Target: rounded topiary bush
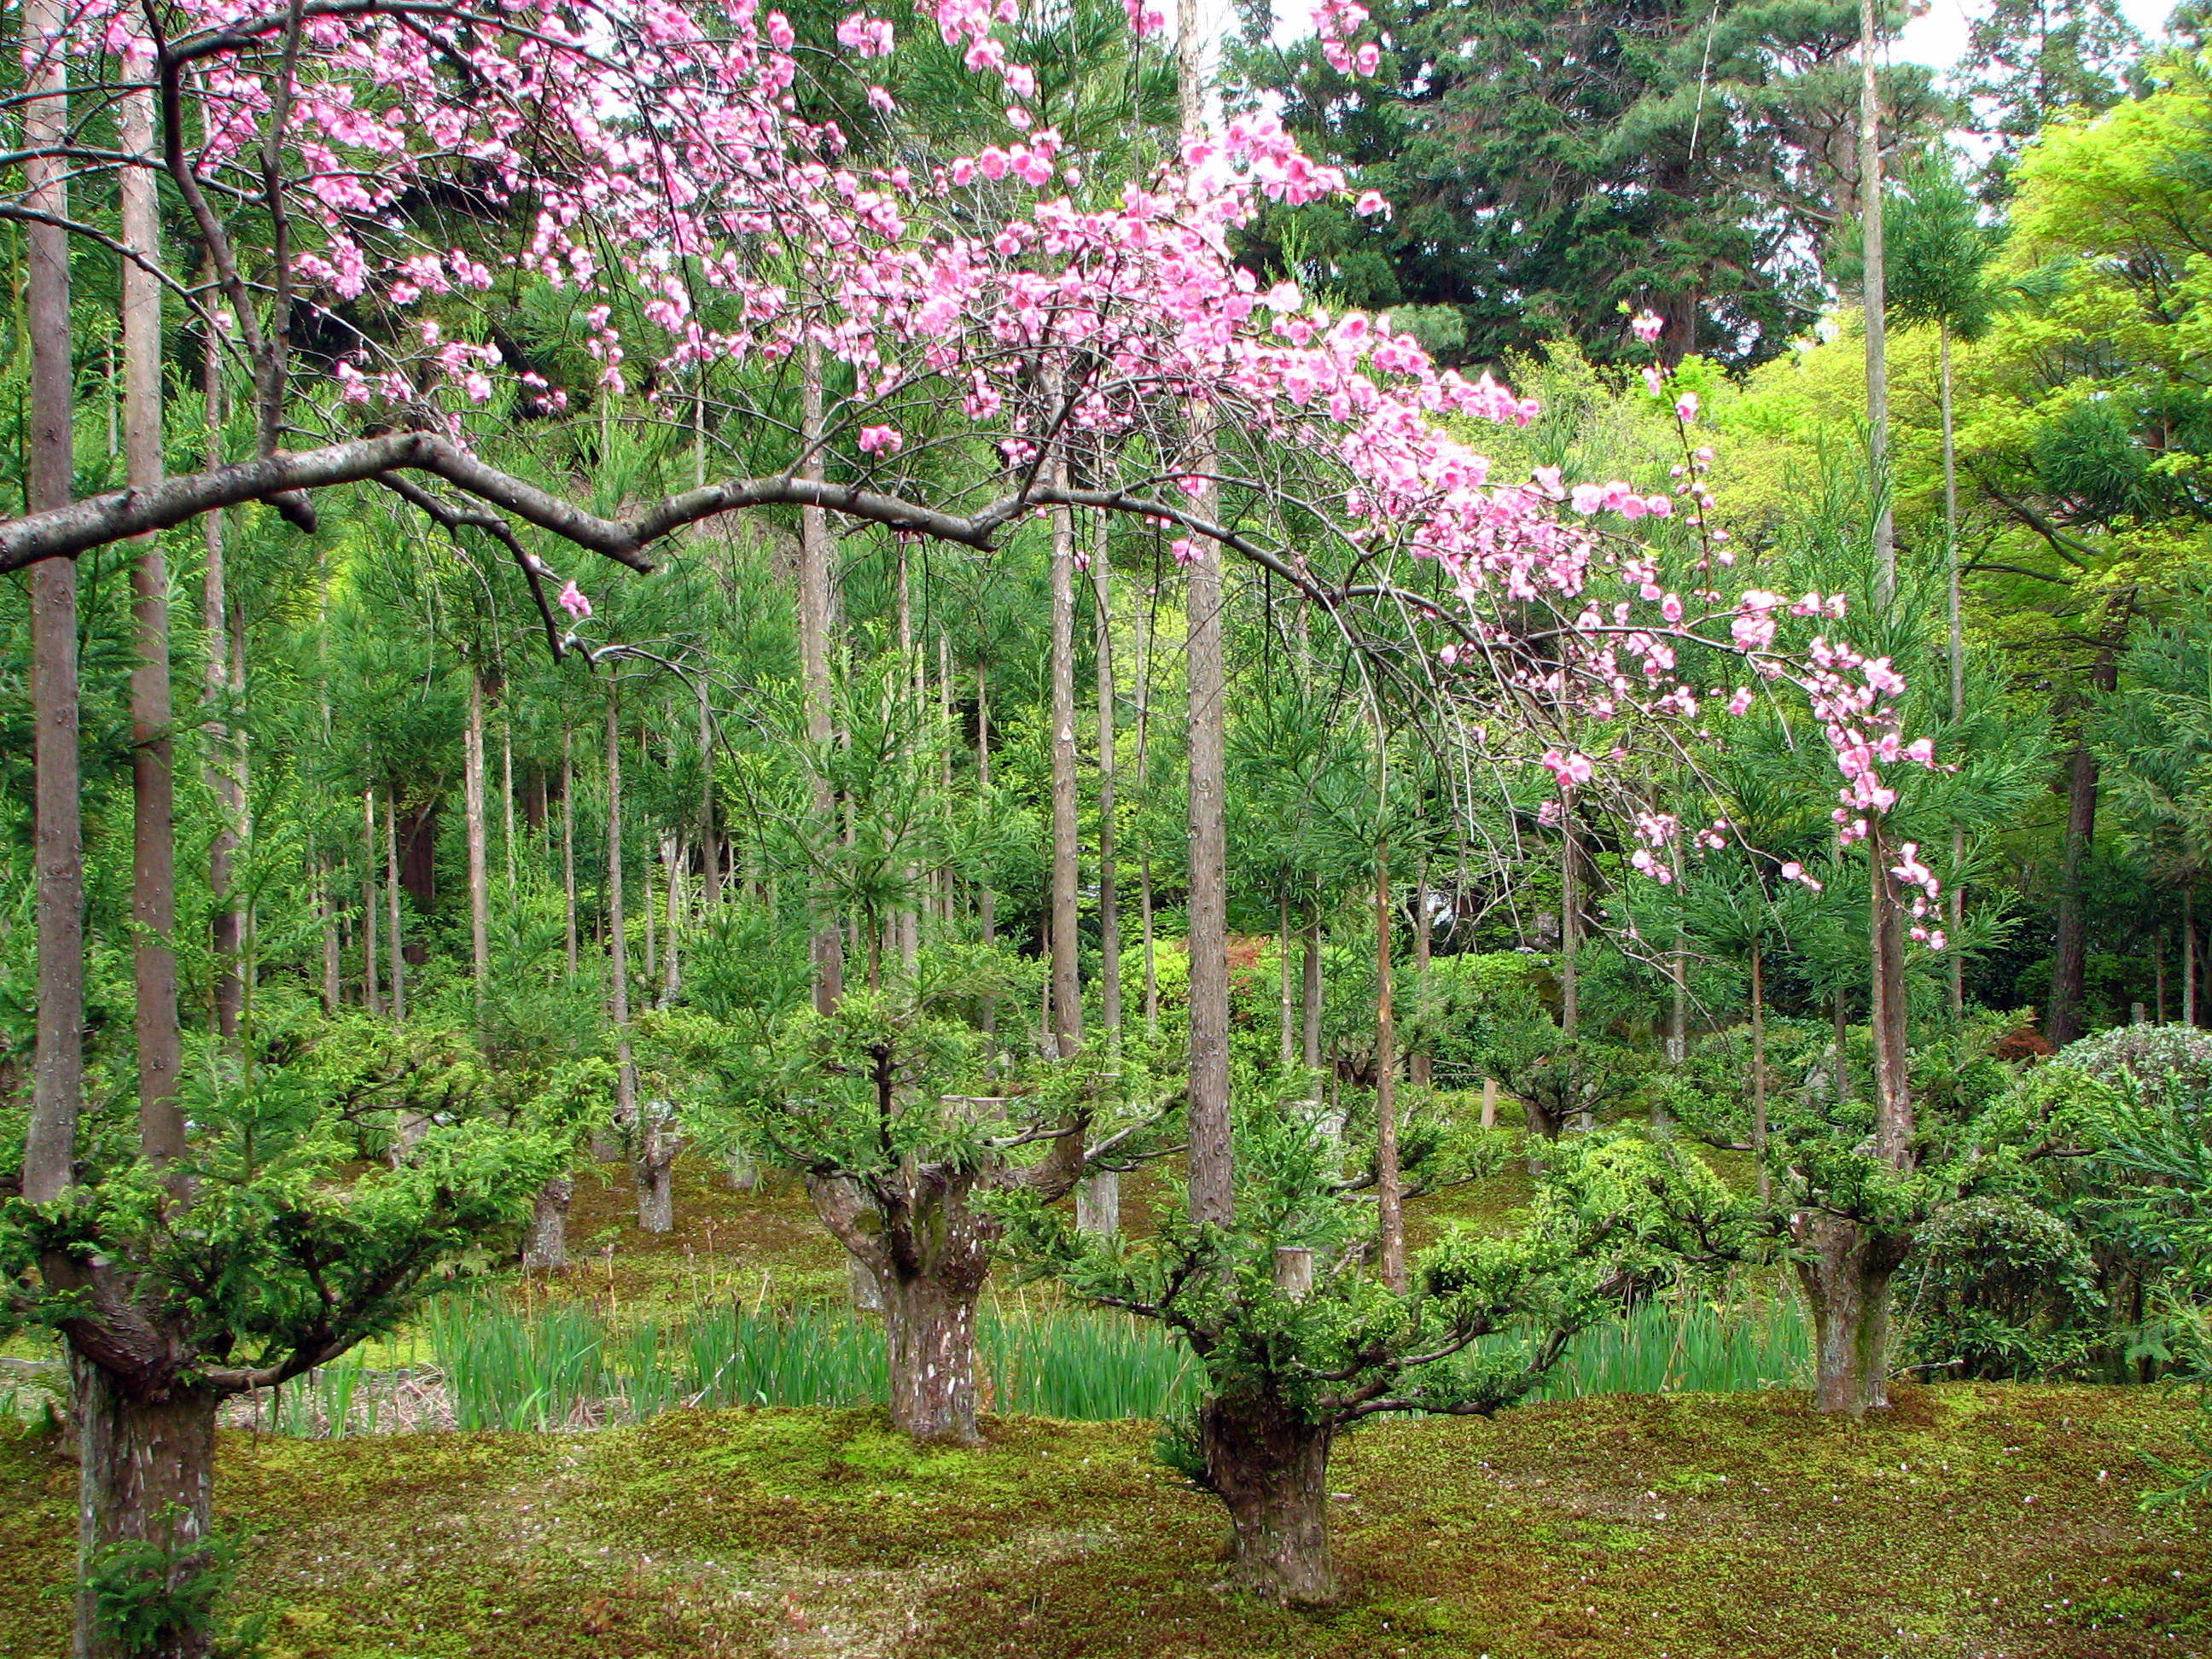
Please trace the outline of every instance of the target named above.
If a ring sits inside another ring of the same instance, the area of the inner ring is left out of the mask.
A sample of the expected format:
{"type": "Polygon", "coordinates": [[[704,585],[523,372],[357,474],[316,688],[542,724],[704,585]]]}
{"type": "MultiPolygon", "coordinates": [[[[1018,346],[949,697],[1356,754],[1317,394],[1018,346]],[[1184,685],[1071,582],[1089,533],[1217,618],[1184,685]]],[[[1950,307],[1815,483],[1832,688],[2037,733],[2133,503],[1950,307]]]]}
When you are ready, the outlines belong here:
{"type": "Polygon", "coordinates": [[[2212,1033],[2183,1024],[2119,1026],[2076,1041],[2058,1052],[2054,1063],[2107,1084],[2118,1085],[2129,1080],[2139,1085],[2154,1085],[2169,1082],[2190,1093],[2201,1093],[2212,1085],[2212,1033]]]}

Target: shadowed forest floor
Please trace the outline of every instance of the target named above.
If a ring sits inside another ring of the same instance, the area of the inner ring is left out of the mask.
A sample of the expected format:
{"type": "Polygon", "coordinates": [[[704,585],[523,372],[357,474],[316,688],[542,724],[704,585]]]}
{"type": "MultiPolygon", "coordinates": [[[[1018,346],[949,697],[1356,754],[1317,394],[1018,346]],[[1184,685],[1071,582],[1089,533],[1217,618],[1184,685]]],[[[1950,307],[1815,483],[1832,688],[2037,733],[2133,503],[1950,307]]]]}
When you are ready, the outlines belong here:
{"type": "MultiPolygon", "coordinates": [[[[2189,1456],[2189,1404],[2148,1389],[1955,1386],[1905,1391],[1895,1413],[1864,1425],[1815,1419],[1799,1394],[1596,1397],[1513,1411],[1495,1422],[1427,1420],[1380,1425],[1343,1442],[1332,1479],[1339,1549],[1352,1595],[1328,1615],[1286,1615],[1216,1590],[1220,1510],[1152,1462],[1146,1426],[997,1419],[981,1453],[915,1451],[874,1412],[672,1413],[642,1426],[585,1435],[410,1435],[319,1443],[231,1432],[221,1447],[219,1520],[247,1535],[234,1607],[265,1613],[268,1659],[568,1659],[579,1656],[896,1656],[898,1659],[1075,1659],[1075,1656],[1482,1656],[1493,1659],[2020,1658],[2212,1655],[2212,1553],[2197,1513],[2143,1514],[2144,1455],[2189,1456]]],[[[57,1437],[0,1433],[0,1655],[62,1652],[76,1470],[57,1437]]]]}

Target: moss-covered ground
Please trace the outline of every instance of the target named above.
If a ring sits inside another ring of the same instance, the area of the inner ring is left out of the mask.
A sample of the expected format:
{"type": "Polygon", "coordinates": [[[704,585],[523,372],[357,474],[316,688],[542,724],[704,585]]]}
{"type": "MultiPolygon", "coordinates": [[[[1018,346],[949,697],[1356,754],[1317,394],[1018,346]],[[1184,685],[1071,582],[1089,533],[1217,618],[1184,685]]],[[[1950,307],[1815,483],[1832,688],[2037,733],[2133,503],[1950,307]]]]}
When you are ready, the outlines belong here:
{"type": "MultiPolygon", "coordinates": [[[[2143,1513],[2144,1455],[2187,1455],[2188,1405],[2150,1390],[1963,1386],[1908,1391],[1891,1414],[1860,1424],[1816,1419],[1799,1395],[1614,1396],[1524,1408],[1493,1422],[1424,1420],[1375,1426],[1343,1443],[1330,1484],[1349,1600],[1329,1614],[1290,1615],[1218,1590],[1218,1509],[1152,1463],[1144,1426],[998,1419],[982,1451],[914,1451],[874,1413],[680,1413],[598,1436],[419,1435],[324,1443],[229,1433],[222,1443],[218,1504],[225,1524],[249,1534],[235,1605],[267,1613],[270,1659],[548,1659],[762,1655],[1048,1659],[1093,1656],[1482,1656],[1498,1659],[1876,1659],[1876,1656],[2106,1659],[2212,1653],[2212,1549],[2195,1513],[2143,1513]]],[[[0,1437],[0,1654],[60,1654],[75,1470],[54,1437],[0,1437]]]]}

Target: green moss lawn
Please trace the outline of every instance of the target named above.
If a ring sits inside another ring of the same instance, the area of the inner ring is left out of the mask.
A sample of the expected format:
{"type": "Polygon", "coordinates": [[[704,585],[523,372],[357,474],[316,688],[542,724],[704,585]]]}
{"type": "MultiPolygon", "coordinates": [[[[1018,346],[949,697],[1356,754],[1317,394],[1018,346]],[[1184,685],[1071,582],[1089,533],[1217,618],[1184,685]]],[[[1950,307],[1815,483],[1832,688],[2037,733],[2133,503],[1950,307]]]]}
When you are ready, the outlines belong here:
{"type": "MultiPolygon", "coordinates": [[[[1143,1426],[998,1419],[982,1452],[915,1452],[871,1412],[676,1413],[639,1428],[580,1436],[423,1434],[324,1443],[229,1433],[221,1452],[222,1517],[250,1534],[235,1606],[266,1613],[269,1659],[550,1659],[765,1655],[1048,1659],[1087,1656],[1481,1656],[1499,1659],[1657,1659],[1908,1656],[2016,1659],[2212,1654],[2212,1552],[2197,1515],[2142,1513],[2143,1455],[2188,1455],[2189,1407],[2151,1390],[1949,1386],[1908,1392],[1890,1417],[1859,1425],[1815,1419],[1800,1395],[1613,1396],[1525,1408],[1494,1421],[1405,1421],[1368,1429],[1344,1443],[1333,1481],[1339,1550],[1353,1595],[1330,1615],[1286,1615],[1217,1591],[1218,1509],[1153,1464],[1143,1426]]],[[[56,1437],[13,1432],[0,1445],[0,1654],[62,1653],[74,1468],[56,1437]]]]}

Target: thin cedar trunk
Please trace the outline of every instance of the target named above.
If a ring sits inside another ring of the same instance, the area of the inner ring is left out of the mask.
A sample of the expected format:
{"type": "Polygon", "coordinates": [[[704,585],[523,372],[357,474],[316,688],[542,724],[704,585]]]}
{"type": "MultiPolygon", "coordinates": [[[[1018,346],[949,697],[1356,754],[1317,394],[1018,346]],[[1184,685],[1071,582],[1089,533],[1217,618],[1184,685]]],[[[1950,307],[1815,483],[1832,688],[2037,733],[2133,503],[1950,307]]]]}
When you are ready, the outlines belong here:
{"type": "Polygon", "coordinates": [[[619,684],[610,685],[605,717],[605,757],[607,801],[607,914],[611,977],[611,1017],[617,1036],[617,1063],[616,1119],[627,1133],[636,1128],[635,1075],[631,1045],[623,860],[622,790],[619,684]]]}
{"type": "Polygon", "coordinates": [[[1561,1027],[1563,1041],[1572,1043],[1578,1034],[1578,954],[1580,927],[1580,909],[1578,840],[1571,807],[1562,817],[1560,939],[1561,1027]]]}
{"type": "Polygon", "coordinates": [[[2068,763],[2068,812],[2064,835],[2046,1036],[2054,1048],[2063,1048],[2081,1034],[2083,992],[2087,954],[2087,867],[2094,836],[2099,782],[2098,758],[2085,740],[2077,742],[2068,763]]]}
{"type": "MultiPolygon", "coordinates": [[[[1139,848],[1139,885],[1140,961],[1143,1016],[1147,1040],[1157,1037],[1158,1027],[1158,994],[1154,920],[1154,898],[1148,841],[1139,848]]],[[[1149,789],[1149,757],[1150,700],[1152,649],[1152,605],[1136,606],[1134,621],[1137,635],[1137,728],[1135,770],[1139,789],[1149,789]]],[[[1148,597],[1157,604],[1157,585],[1148,597]]]]}
{"type": "Polygon", "coordinates": [[[643,927],[643,977],[648,1006],[652,999],[652,988],[657,983],[659,969],[658,931],[654,876],[657,851],[648,851],[642,864],[643,890],[641,908],[643,927]]]}
{"type": "MultiPolygon", "coordinates": [[[[807,737],[818,756],[824,756],[836,736],[832,716],[830,654],[832,543],[824,511],[811,506],[800,509],[799,611],[802,677],[807,737]]],[[[812,902],[813,1001],[817,1012],[827,1016],[842,997],[843,947],[837,919],[818,895],[812,902]]],[[[810,338],[803,348],[800,478],[819,480],[824,476],[821,455],[824,418],[822,355],[819,344],[810,338]]],[[[818,763],[811,783],[813,817],[817,825],[829,825],[837,818],[830,781],[818,763]]]]}
{"type": "MultiPolygon", "coordinates": [[[[186,1124],[177,1099],[182,1055],[175,954],[174,793],[167,574],[161,536],[154,533],[137,540],[132,574],[136,660],[131,675],[135,1024],[142,1153],[158,1168],[184,1157],[186,1124]]],[[[121,263],[124,436],[127,481],[133,489],[149,485],[163,476],[161,291],[157,276],[130,259],[121,263]]],[[[160,234],[154,174],[145,167],[125,167],[118,171],[123,240],[149,264],[160,258],[160,234]]],[[[153,94],[137,90],[120,100],[119,137],[126,154],[149,157],[154,152],[153,94]]],[[[335,1003],[335,957],[327,962],[328,996],[335,1003]]],[[[326,951],[336,943],[325,923],[326,951]]]]}
{"type": "MultiPolygon", "coordinates": [[[[1061,1059],[1073,1058],[1083,1043],[1083,1014],[1079,974],[1079,820],[1078,812],[1073,674],[1074,542],[1072,509],[1058,506],[1051,510],[1049,690],[1050,719],[1051,872],[1049,931],[1052,1050],[1061,1059]]],[[[1059,489],[1067,487],[1067,470],[1063,450],[1054,461],[1054,480],[1059,489]]]]}
{"type": "MultiPolygon", "coordinates": [[[[1796,1265],[1814,1320],[1814,1403],[1817,1410],[1856,1415],[1889,1406],[1887,1355],[1893,1274],[1913,1242],[1910,1227],[1885,1226],[1839,1212],[1805,1211],[1795,1217],[1794,1231],[1804,1251],[1796,1265]]],[[[1914,1163],[1915,1119],[1908,1076],[1904,931],[1891,876],[1891,854],[1882,824],[1877,821],[1869,834],[1870,1000],[1868,1022],[1875,1053],[1875,1152],[1893,1170],[1905,1172],[1914,1163]]]]}
{"type": "MultiPolygon", "coordinates": [[[[1101,939],[1100,987],[1102,1020],[1109,1057],[1118,1060],[1123,1045],[1116,854],[1116,811],[1115,673],[1110,631],[1110,589],[1107,524],[1103,512],[1091,516],[1094,655],[1099,775],[1099,891],[1101,939]]],[[[1117,1232],[1120,1225],[1120,1173],[1115,1170],[1099,1170],[1085,1177],[1078,1190],[1078,1216],[1084,1231],[1103,1236],[1117,1232]]]]}
{"type": "Polygon", "coordinates": [[[1310,915],[1304,934],[1303,958],[1303,1036],[1304,1064],[1310,1072],[1317,1073],[1322,1066],[1322,1024],[1323,1005],[1321,923],[1317,912],[1310,915]]]}
{"type": "Polygon", "coordinates": [[[405,989],[406,969],[404,939],[402,921],[402,881],[396,821],[398,806],[392,792],[387,787],[385,794],[384,828],[385,842],[387,955],[390,990],[389,1012],[394,1023],[404,1022],[407,1013],[405,989]]]}
{"type": "Polygon", "coordinates": [[[719,909],[722,897],[722,875],[720,837],[715,805],[713,725],[707,684],[703,678],[697,685],[696,708],[699,747],[701,755],[700,842],[702,861],[703,907],[710,915],[719,909]]]}
{"type": "MultiPolygon", "coordinates": [[[[76,574],[74,560],[55,558],[33,565],[30,576],[38,999],[32,1109],[21,1174],[22,1196],[34,1204],[53,1201],[72,1182],[82,1096],[84,971],[76,574]]],[[[29,429],[26,434],[27,506],[34,512],[64,507],[74,496],[73,386],[68,234],[54,223],[27,223],[21,229],[27,252],[25,320],[31,351],[29,429]]],[[[64,142],[68,125],[64,60],[58,52],[40,55],[30,66],[22,107],[27,204],[59,221],[68,215],[66,163],[36,153],[64,142]]],[[[27,0],[22,20],[27,41],[57,40],[64,23],[58,0],[27,0]]]]}
{"type": "Polygon", "coordinates": [[[478,665],[472,660],[467,665],[468,696],[464,758],[465,824],[471,926],[471,979],[477,1029],[480,1039],[483,1031],[489,980],[489,881],[485,788],[485,714],[483,682],[478,665]]]}
{"type": "Polygon", "coordinates": [[[682,978],[678,939],[684,902],[685,850],[680,836],[671,831],[661,837],[660,854],[665,871],[665,921],[659,1000],[663,1006],[672,1004],[681,992],[682,978]]]}
{"type": "Polygon", "coordinates": [[[1767,1085],[1765,1055],[1764,959],[1763,943],[1755,938],[1751,945],[1750,969],[1753,1111],[1751,1144],[1757,1167],[1758,1194],[1762,1205],[1771,1198],[1771,1175],[1765,1162],[1767,1135],[1767,1085]]]}
{"type": "MultiPolygon", "coordinates": [[[[1948,319],[1939,319],[1940,388],[1945,511],[1945,551],[1947,585],[1947,636],[1951,714],[1954,722],[1964,720],[1965,702],[1961,574],[1958,538],[1958,501],[1951,331],[1948,319]]],[[[1965,961],[1959,943],[1962,936],[1965,884],[1966,834],[1963,823],[1954,825],[1951,878],[1948,896],[1950,1010],[1954,1021],[1963,1019],[1965,961]]]]}
{"type": "Polygon", "coordinates": [[[580,952],[574,830],[574,781],[571,730],[563,725],[561,769],[561,818],[566,957],[568,976],[573,981],[580,969],[580,952]]]}
{"type": "Polygon", "coordinates": [[[511,906],[514,902],[517,880],[515,805],[512,709],[501,705],[502,819],[504,877],[507,900],[511,906]]]}
{"type": "Polygon", "coordinates": [[[379,988],[377,871],[379,860],[374,787],[363,791],[363,858],[362,894],[362,921],[361,933],[364,1007],[374,1017],[383,1013],[383,1000],[379,988]]]}
{"type": "Polygon", "coordinates": [[[2198,990],[2197,936],[2193,916],[2193,887],[2184,887],[2182,894],[2182,917],[2181,921],[2183,957],[2182,1023],[2192,1028],[2201,1024],[2198,990]]]}
{"type": "Polygon", "coordinates": [[[1403,1294],[1407,1283],[1396,1113],[1396,1066],[1389,878],[1389,848],[1387,837],[1378,843],[1376,894],[1377,996],[1376,1052],[1376,1178],[1382,1277],[1389,1290],[1403,1294]]]}
{"type": "MultiPolygon", "coordinates": [[[[1430,923],[1430,889],[1428,884],[1429,860],[1425,852],[1419,862],[1412,925],[1416,991],[1421,1020],[1420,1030],[1426,1031],[1431,991],[1431,945],[1430,923]]],[[[1425,1042],[1409,1056],[1410,1081],[1426,1087],[1432,1082],[1432,1058],[1425,1042]]]]}
{"type": "Polygon", "coordinates": [[[1297,1036],[1291,945],[1293,936],[1291,923],[1289,895],[1286,889],[1278,895],[1278,935],[1279,1064],[1286,1073],[1296,1059],[1297,1036]]]}
{"type": "Polygon", "coordinates": [[[1881,100],[1876,58],[1876,0],[1860,0],[1861,97],[1857,147],[1863,271],[1863,291],[1868,401],[1869,464],[1878,504],[1874,534],[1881,600],[1886,605],[1895,596],[1897,573],[1889,482],[1889,425],[1886,323],[1884,208],[1880,132],[1881,100]]]}
{"type": "MultiPolygon", "coordinates": [[[[914,644],[909,565],[906,540],[895,538],[896,629],[903,690],[914,695],[913,714],[917,722],[927,699],[927,675],[914,644]]],[[[920,869],[909,862],[902,868],[906,892],[893,922],[902,969],[910,981],[918,965],[920,942],[920,869]]]]}
{"type": "MultiPolygon", "coordinates": [[[[976,757],[979,789],[987,794],[992,784],[988,665],[979,656],[976,670],[977,702],[976,757]]],[[[987,946],[995,943],[995,893],[988,882],[981,888],[977,901],[979,926],[981,939],[987,946]]],[[[985,999],[982,1022],[988,1072],[995,1075],[997,1009],[995,998],[985,999]]]]}
{"type": "Polygon", "coordinates": [[[1119,1054],[1122,1036],[1122,1008],[1118,873],[1115,678],[1110,623],[1110,577],[1106,517],[1102,512],[1093,515],[1091,569],[1094,604],[1094,641],[1099,775],[1099,897],[1101,924],[1100,984],[1103,1022],[1110,1051],[1119,1054]]]}
{"type": "MultiPolygon", "coordinates": [[[[234,866],[244,810],[244,793],[228,720],[219,712],[205,722],[204,773],[216,803],[217,827],[210,844],[209,864],[212,944],[215,955],[215,1012],[217,1029],[226,1047],[235,1048],[244,988],[240,969],[242,917],[233,898],[234,866]]],[[[231,625],[227,586],[224,515],[219,510],[205,516],[202,629],[208,646],[204,679],[207,701],[217,712],[227,708],[234,692],[230,672],[231,625]]],[[[204,384],[210,459],[220,453],[223,400],[220,353],[211,346],[206,350],[204,384]]]]}
{"type": "MultiPolygon", "coordinates": [[[[1225,688],[1221,550],[1212,538],[1196,538],[1188,574],[1186,649],[1188,855],[1187,939],[1189,960],[1189,1083],[1188,1109],[1189,1213],[1194,1221],[1228,1225],[1234,1218],[1233,1155],[1230,1106],[1229,978],[1226,926],[1225,688]]],[[[1179,8],[1178,72],[1181,137],[1186,146],[1197,143],[1203,131],[1203,82],[1197,0],[1182,0],[1179,8]]],[[[1188,404],[1189,475],[1200,481],[1191,498],[1192,512],[1211,519],[1216,494],[1209,479],[1217,469],[1212,409],[1200,398],[1188,404]]]]}

